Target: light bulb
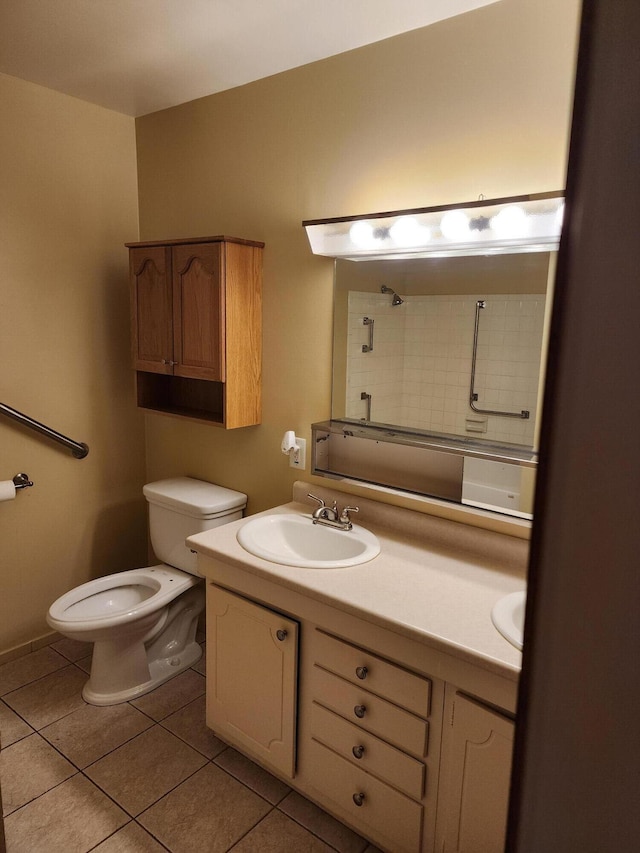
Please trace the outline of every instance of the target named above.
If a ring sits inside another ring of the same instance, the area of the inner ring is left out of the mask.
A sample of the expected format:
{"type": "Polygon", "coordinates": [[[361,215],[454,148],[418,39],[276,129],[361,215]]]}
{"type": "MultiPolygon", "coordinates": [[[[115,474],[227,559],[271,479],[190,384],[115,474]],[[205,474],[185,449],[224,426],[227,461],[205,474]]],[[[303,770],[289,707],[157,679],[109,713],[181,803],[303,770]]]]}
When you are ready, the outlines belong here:
{"type": "Polygon", "coordinates": [[[525,236],[527,231],[527,216],[524,210],[520,207],[516,205],[510,205],[500,210],[491,220],[491,227],[499,237],[506,239],[512,239],[525,236]]]}
{"type": "Polygon", "coordinates": [[[373,227],[368,222],[360,220],[353,223],[350,228],[349,233],[350,238],[353,243],[360,248],[365,249],[372,248],[375,243],[373,227]]]}
{"type": "Polygon", "coordinates": [[[468,239],[470,235],[469,228],[469,220],[466,214],[460,210],[449,210],[443,216],[440,225],[440,229],[444,237],[453,241],[458,241],[468,239]]]}
{"type": "Polygon", "coordinates": [[[430,237],[430,231],[428,227],[421,225],[413,216],[400,216],[391,227],[389,232],[392,239],[399,247],[412,247],[421,246],[427,243],[430,237]]]}

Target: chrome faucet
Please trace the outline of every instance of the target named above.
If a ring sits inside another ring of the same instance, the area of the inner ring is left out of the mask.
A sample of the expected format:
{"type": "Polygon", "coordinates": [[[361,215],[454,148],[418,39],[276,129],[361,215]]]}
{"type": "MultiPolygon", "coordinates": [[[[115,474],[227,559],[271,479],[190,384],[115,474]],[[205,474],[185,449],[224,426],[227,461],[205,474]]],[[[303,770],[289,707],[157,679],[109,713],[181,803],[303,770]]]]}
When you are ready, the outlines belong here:
{"type": "Polygon", "coordinates": [[[349,516],[349,512],[360,512],[358,507],[345,506],[339,514],[336,501],[334,499],[333,506],[327,506],[324,500],[309,493],[308,497],[318,502],[319,506],[312,512],[312,520],[314,524],[319,524],[328,526],[343,530],[351,530],[353,526],[349,516]]]}

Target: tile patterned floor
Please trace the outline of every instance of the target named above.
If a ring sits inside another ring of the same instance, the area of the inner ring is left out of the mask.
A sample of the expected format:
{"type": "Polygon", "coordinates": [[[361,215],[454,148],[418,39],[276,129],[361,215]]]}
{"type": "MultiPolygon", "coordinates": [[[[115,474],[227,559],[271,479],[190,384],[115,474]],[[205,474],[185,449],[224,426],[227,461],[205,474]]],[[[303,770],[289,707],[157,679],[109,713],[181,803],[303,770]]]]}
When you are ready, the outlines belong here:
{"type": "Polygon", "coordinates": [[[205,694],[204,660],[147,695],[122,705],[100,708],[86,704],[80,695],[90,664],[87,645],[64,639],[0,666],[0,764],[7,853],[222,853],[378,853],[376,848],[216,737],[205,725],[205,694]]]}

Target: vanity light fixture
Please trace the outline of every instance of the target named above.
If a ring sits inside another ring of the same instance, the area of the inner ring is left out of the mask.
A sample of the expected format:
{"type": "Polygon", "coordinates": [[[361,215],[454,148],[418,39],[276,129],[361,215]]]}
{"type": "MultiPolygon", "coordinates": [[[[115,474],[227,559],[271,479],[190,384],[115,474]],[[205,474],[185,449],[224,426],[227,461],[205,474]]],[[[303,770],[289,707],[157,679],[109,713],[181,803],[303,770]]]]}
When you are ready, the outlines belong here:
{"type": "Polygon", "coordinates": [[[481,255],[556,250],[559,243],[564,205],[564,194],[560,191],[494,199],[483,199],[458,205],[449,205],[303,222],[313,253],[330,257],[357,260],[377,258],[446,257],[462,255],[481,255]]]}

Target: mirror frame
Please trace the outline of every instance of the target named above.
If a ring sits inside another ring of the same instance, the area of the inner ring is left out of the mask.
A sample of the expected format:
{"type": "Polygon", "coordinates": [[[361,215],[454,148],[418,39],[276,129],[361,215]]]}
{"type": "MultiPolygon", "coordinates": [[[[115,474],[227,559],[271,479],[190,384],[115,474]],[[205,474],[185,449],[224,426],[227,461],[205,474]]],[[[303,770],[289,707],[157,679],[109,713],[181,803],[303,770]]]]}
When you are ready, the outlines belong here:
{"type": "MultiPolygon", "coordinates": [[[[444,257],[556,251],[559,245],[565,192],[555,191],[457,204],[303,222],[313,253],[338,259],[360,260],[444,257]],[[459,230],[450,228],[452,213],[459,230]]],[[[346,479],[412,494],[452,501],[463,506],[470,505],[462,497],[464,456],[532,469],[537,467],[537,453],[531,448],[389,425],[333,418],[329,421],[312,425],[312,474],[337,479],[346,479]]],[[[530,514],[502,507],[471,502],[471,506],[522,518],[531,518],[530,514]]]]}

